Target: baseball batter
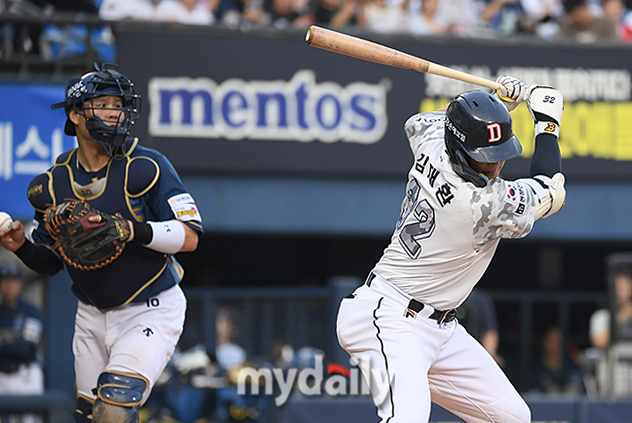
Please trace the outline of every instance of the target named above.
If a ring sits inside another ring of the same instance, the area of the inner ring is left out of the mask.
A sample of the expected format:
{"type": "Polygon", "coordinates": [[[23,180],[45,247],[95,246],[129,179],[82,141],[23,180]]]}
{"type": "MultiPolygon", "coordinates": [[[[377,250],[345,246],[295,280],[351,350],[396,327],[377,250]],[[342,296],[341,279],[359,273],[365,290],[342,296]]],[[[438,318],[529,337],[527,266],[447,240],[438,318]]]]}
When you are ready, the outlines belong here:
{"type": "Polygon", "coordinates": [[[563,107],[562,94],[552,87],[526,85],[515,78],[504,76],[496,80],[504,86],[498,93],[509,101],[505,104],[496,96],[479,90],[461,94],[439,111],[415,115],[405,123],[405,129],[415,160],[409,173],[405,199],[390,243],[363,285],[341,302],[337,324],[339,342],[360,367],[368,382],[382,422],[397,423],[428,422],[432,400],[470,423],[485,422],[531,422],[529,408],[491,356],[455,319],[456,309],[464,302],[489,265],[501,238],[522,238],[530,232],[535,221],[559,211],[565,200],[558,136],[563,107]],[[503,180],[499,175],[505,161],[519,155],[523,148],[513,133],[510,110],[526,99],[536,128],[536,148],[531,164],[531,177],[514,181],[503,180]]]}
{"type": "MultiPolygon", "coordinates": [[[[9,232],[0,238],[0,244],[17,255],[25,264],[36,272],[51,275],[62,269],[65,263],[55,249],[55,241],[45,227],[44,214],[49,205],[58,206],[67,199],[85,200],[94,209],[110,215],[118,214],[132,234],[119,257],[105,266],[94,270],[82,270],[65,264],[72,281],[72,291],[79,299],[73,343],[78,398],[75,423],[138,423],[138,407],[146,401],[155,382],[171,357],[183,329],[187,302],[179,286],[184,271],[172,255],[179,252],[195,250],[202,230],[200,215],[194,201],[167,158],[155,150],[140,146],[137,139],[127,137],[140,109],[140,97],[135,93],[132,82],[119,72],[115,65],[104,65],[68,82],[64,101],[51,107],[66,109],[65,134],[77,136],[78,148],[61,154],[50,169],[34,178],[28,188],[28,199],[36,211],[30,240],[25,238],[24,227],[17,221],[9,232]]],[[[100,224],[100,216],[86,216],[85,228],[100,224]]]]}

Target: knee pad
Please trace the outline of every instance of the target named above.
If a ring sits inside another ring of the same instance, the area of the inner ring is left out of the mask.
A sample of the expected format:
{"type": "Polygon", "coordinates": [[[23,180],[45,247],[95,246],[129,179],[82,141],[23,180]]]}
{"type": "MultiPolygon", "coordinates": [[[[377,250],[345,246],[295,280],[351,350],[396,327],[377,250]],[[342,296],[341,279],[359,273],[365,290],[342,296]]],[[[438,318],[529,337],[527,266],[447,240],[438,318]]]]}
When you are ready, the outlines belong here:
{"type": "Polygon", "coordinates": [[[138,413],[138,407],[142,402],[144,393],[148,385],[148,381],[140,375],[110,372],[104,372],[99,377],[96,390],[97,399],[94,404],[93,409],[93,418],[95,423],[138,423],[139,418],[138,413]]]}
{"type": "Polygon", "coordinates": [[[94,400],[91,399],[80,394],[77,399],[77,404],[74,416],[75,423],[93,423],[93,418],[92,414],[93,404],[94,400]]]}
{"type": "Polygon", "coordinates": [[[139,375],[110,372],[104,372],[99,376],[96,393],[97,397],[106,403],[124,407],[131,407],[140,405],[142,401],[144,393],[148,385],[148,380],[139,375]]]}

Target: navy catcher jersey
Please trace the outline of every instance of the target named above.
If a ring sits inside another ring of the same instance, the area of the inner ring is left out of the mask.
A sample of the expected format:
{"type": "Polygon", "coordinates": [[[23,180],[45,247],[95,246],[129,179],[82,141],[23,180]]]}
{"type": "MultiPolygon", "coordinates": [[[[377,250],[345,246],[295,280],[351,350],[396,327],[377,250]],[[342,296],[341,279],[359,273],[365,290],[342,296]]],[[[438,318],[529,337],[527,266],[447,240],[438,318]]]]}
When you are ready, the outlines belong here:
{"type": "MultiPolygon", "coordinates": [[[[99,172],[87,172],[78,165],[76,149],[61,154],[52,168],[34,178],[28,188],[28,199],[36,210],[31,241],[52,246],[55,242],[45,228],[43,218],[46,206],[59,204],[69,198],[83,199],[95,208],[109,214],[120,213],[124,218],[140,221],[163,221],[177,219],[202,234],[201,217],[192,197],[186,190],[174,168],[165,156],[155,150],[138,145],[138,139],[130,139],[126,156],[113,159],[99,172]]],[[[72,290],[80,300],[104,309],[120,306],[131,302],[143,301],[181,281],[183,270],[173,256],[149,249],[136,242],[129,242],[120,257],[103,268],[87,271],[66,267],[73,282],[72,290]]]]}

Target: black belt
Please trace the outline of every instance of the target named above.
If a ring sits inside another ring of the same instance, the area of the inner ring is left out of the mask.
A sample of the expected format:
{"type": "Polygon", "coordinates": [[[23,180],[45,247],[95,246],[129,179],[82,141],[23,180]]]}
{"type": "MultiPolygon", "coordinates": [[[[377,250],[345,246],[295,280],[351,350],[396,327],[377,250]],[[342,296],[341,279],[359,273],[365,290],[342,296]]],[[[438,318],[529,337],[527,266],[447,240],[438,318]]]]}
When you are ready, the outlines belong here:
{"type": "MultiPolygon", "coordinates": [[[[456,319],[457,313],[456,309],[450,309],[446,310],[436,310],[428,317],[437,321],[439,324],[448,323],[456,319]]],[[[424,304],[414,299],[411,299],[407,307],[407,310],[411,310],[418,313],[425,308],[424,304]]],[[[369,288],[371,285],[376,276],[377,275],[371,272],[365,283],[369,288]]],[[[405,314],[407,316],[409,315],[405,314]]]]}
{"type": "MultiPolygon", "coordinates": [[[[456,309],[450,309],[446,310],[436,310],[428,317],[436,321],[440,324],[452,322],[456,318],[457,314],[456,309]]],[[[420,312],[425,306],[424,304],[414,299],[411,299],[407,307],[407,308],[416,312],[420,312]]]]}

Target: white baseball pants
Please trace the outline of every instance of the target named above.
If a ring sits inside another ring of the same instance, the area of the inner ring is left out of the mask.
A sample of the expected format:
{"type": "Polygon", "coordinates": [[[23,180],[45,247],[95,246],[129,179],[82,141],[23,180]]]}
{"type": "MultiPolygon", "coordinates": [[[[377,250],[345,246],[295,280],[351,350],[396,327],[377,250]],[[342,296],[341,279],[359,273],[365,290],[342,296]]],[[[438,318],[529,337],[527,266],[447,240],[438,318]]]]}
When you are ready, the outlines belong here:
{"type": "Polygon", "coordinates": [[[77,389],[77,394],[94,399],[92,389],[96,387],[99,375],[105,371],[110,371],[139,374],[148,379],[149,385],[143,396],[143,404],[147,399],[153,386],[171,358],[183,329],[186,309],[186,299],[180,287],[175,285],[146,302],[132,303],[124,307],[105,311],[80,302],[77,311],[73,344],[77,389]]]}
{"type": "Polygon", "coordinates": [[[352,298],[343,299],[340,306],[337,324],[338,339],[341,345],[352,357],[364,374],[383,423],[407,423],[428,422],[432,401],[470,423],[525,423],[531,421],[530,410],[504,373],[488,353],[456,320],[441,325],[429,317],[435,310],[427,305],[414,316],[405,317],[407,307],[411,298],[378,275],[372,281],[370,287],[365,284],[355,291],[352,298]]]}

